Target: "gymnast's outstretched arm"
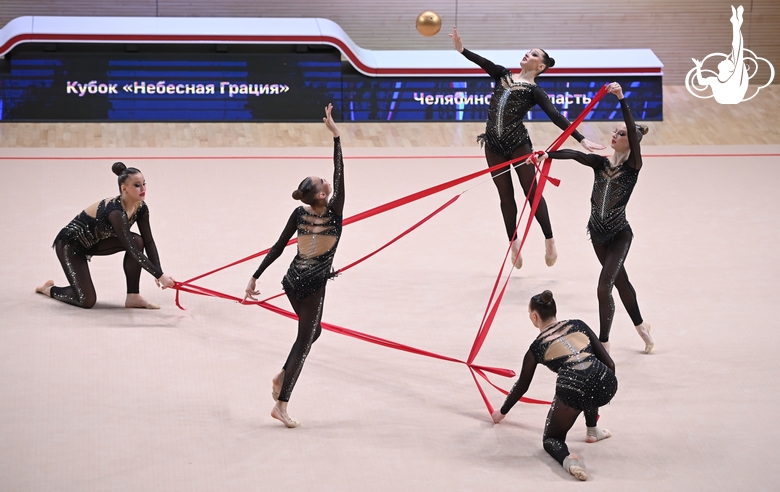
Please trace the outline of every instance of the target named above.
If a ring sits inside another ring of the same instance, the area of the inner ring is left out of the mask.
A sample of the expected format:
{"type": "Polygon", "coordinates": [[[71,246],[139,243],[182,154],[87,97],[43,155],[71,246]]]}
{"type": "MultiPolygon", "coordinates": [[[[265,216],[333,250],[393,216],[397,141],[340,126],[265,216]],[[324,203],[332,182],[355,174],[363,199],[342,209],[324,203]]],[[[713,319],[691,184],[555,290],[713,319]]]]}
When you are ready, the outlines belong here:
{"type": "Polygon", "coordinates": [[[136,222],[138,226],[140,234],[143,240],[144,249],[149,260],[156,266],[158,270],[162,271],[159,255],[151,230],[150,224],[148,207],[145,207],[145,213],[138,217],[136,222]]]}
{"type": "Polygon", "coordinates": [[[270,249],[258,268],[249,281],[245,291],[244,301],[250,299],[257,300],[254,296],[261,294],[256,288],[256,281],[260,276],[282,253],[287,244],[297,230],[296,215],[296,211],[293,211],[285,227],[276,243],[270,249]]]}
{"type": "MultiPolygon", "coordinates": [[[[144,269],[154,276],[155,279],[160,279],[163,275],[163,271],[145,255],[138,248],[130,230],[130,226],[126,215],[119,210],[114,210],[108,216],[108,220],[123,247],[144,269]]],[[[160,263],[158,258],[157,263],[160,263]]]]}
{"type": "Polygon", "coordinates": [[[328,205],[335,214],[340,216],[343,215],[343,209],[345,197],[344,178],[344,167],[343,158],[340,140],[340,133],[331,115],[332,109],[332,103],[325,108],[326,116],[322,118],[328,129],[332,132],[334,140],[334,151],[333,160],[334,164],[333,185],[333,192],[328,205]]]}
{"type": "MultiPolygon", "coordinates": [[[[505,416],[527,391],[533,378],[537,364],[537,362],[530,348],[525,355],[520,375],[518,379],[507,396],[503,405],[498,413],[505,416]]],[[[495,412],[494,419],[495,421],[495,412]]]]}
{"type": "MultiPolygon", "coordinates": [[[[566,130],[571,124],[555,107],[552,103],[547,93],[541,87],[537,86],[533,89],[534,99],[538,106],[546,113],[553,123],[561,129],[566,130]]],[[[575,138],[587,151],[603,150],[605,146],[588,140],[575,129],[571,136],[575,138]]]]}
{"type": "Polygon", "coordinates": [[[276,243],[272,246],[256,271],[253,275],[253,279],[258,279],[261,275],[282,253],[287,244],[297,230],[296,215],[296,211],[293,211],[285,227],[276,243]]]}
{"type": "Polygon", "coordinates": [[[568,159],[575,160],[580,163],[589,167],[594,168],[603,160],[602,156],[593,153],[587,154],[580,151],[567,149],[556,151],[542,154],[539,159],[542,160],[546,159],[548,156],[553,159],[568,159]]]}
{"type": "Polygon", "coordinates": [[[500,80],[507,71],[507,70],[504,66],[498,65],[487,59],[469,50],[464,48],[461,53],[469,60],[478,65],[489,75],[496,81],[500,80]]]}
{"type": "Polygon", "coordinates": [[[462,54],[469,60],[478,65],[495,80],[498,81],[508,70],[504,67],[496,64],[491,61],[464,48],[461,36],[457,33],[457,28],[455,27],[450,35],[455,49],[462,54]]]}
{"type": "Polygon", "coordinates": [[[630,153],[626,161],[627,165],[638,170],[641,169],[643,163],[642,161],[639,134],[633,115],[626,101],[619,85],[612,92],[618,97],[626,126],[627,136],[629,143],[630,153]]]}
{"type": "MultiPolygon", "coordinates": [[[[545,112],[552,122],[562,130],[566,130],[571,124],[555,107],[547,94],[541,87],[535,86],[533,92],[534,100],[541,109],[545,112]]],[[[575,138],[578,142],[582,142],[585,137],[576,130],[570,135],[575,138]]]]}

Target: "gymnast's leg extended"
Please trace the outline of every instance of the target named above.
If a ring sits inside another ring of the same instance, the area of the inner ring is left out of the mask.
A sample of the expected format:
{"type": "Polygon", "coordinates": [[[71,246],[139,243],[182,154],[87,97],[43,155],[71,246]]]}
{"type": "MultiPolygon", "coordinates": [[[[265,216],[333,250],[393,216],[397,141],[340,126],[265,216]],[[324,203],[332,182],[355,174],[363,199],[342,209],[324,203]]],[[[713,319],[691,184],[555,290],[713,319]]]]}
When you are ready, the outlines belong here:
{"type": "MultiPolygon", "coordinates": [[[[545,198],[541,196],[535,215],[535,219],[542,229],[545,239],[545,261],[548,266],[553,266],[557,259],[557,253],[545,198]]],[[[528,207],[532,206],[537,191],[536,168],[532,165],[520,165],[515,168],[517,173],[522,187],[528,199],[528,207]]],[[[512,158],[522,157],[533,152],[530,142],[522,145],[513,151],[512,158]]]]}
{"type": "MultiPolygon", "coordinates": [[[[513,185],[511,175],[507,167],[496,171],[492,171],[493,181],[499,194],[501,210],[508,240],[512,240],[517,224],[517,205],[515,201],[513,185]]],[[[488,167],[492,167],[509,160],[492,152],[486,148],[485,153],[488,167]]]]}
{"type": "MultiPolygon", "coordinates": [[[[511,241],[517,226],[517,214],[518,210],[514,195],[514,189],[510,173],[500,169],[491,173],[500,198],[500,204],[507,237],[511,241]]],[[[545,236],[545,260],[549,267],[555,263],[557,255],[546,202],[542,196],[535,214],[535,218],[540,225],[545,236]]],[[[520,165],[515,167],[525,193],[529,198],[529,204],[533,203],[537,187],[534,166],[526,165],[520,165]]],[[[488,165],[492,167],[509,160],[492,152],[486,148],[485,153],[488,165]]],[[[512,243],[513,263],[519,269],[522,265],[522,258],[519,251],[519,239],[512,243]]],[[[530,142],[515,149],[512,154],[512,158],[520,157],[532,153],[532,148],[530,142]]]]}
{"type": "MultiPolygon", "coordinates": [[[[279,396],[284,379],[285,372],[287,367],[287,362],[286,362],[282,369],[272,380],[272,396],[275,402],[279,399],[279,396]]],[[[300,319],[301,315],[301,300],[289,294],[286,294],[295,313],[300,319]]],[[[321,323],[318,323],[315,332],[314,338],[312,344],[319,338],[322,330],[321,323]]]]}
{"type": "Polygon", "coordinates": [[[543,438],[543,447],[551,456],[563,466],[565,470],[580,480],[587,480],[587,473],[584,468],[580,466],[577,455],[569,452],[568,448],[565,441],[567,433],[572,427],[581,411],[571,407],[562,402],[556,395],[553,400],[547,418],[543,438]]]}
{"type": "Polygon", "coordinates": [[[597,426],[599,416],[598,413],[598,408],[591,408],[584,411],[587,430],[586,438],[586,442],[590,443],[594,443],[612,436],[611,432],[606,429],[602,429],[597,426]]]}
{"type": "MultiPolygon", "coordinates": [[[[522,267],[522,258],[519,248],[520,241],[517,238],[513,239],[517,225],[517,206],[514,195],[514,189],[510,172],[508,167],[490,172],[493,177],[493,181],[499,194],[502,215],[508,240],[511,242],[511,246],[512,254],[511,259],[514,266],[518,269],[522,267]]],[[[489,167],[493,167],[509,160],[492,152],[486,147],[485,150],[486,159],[489,167]]]]}
{"type": "Polygon", "coordinates": [[[86,256],[76,252],[75,247],[62,240],[58,240],[55,245],[55,251],[69,283],[69,287],[55,287],[50,279],[43,286],[36,288],[36,291],[60,301],[76,306],[88,309],[94,306],[96,302],[96,293],[91,277],[86,256]]]}
{"type": "Polygon", "coordinates": [[[323,286],[308,297],[299,300],[288,294],[294,309],[299,318],[298,323],[298,334],[280,374],[282,378],[282,383],[279,390],[278,400],[271,413],[272,417],[281,421],[288,427],[297,427],[299,423],[291,419],[287,414],[286,410],[291,394],[299,376],[306,358],[312,345],[321,333],[321,319],[326,288],[323,286]]]}
{"type": "Polygon", "coordinates": [[[653,346],[653,342],[649,334],[649,326],[644,323],[637,302],[636,293],[628,278],[624,265],[633,237],[629,228],[619,232],[608,244],[600,244],[593,241],[593,248],[602,266],[597,292],[599,302],[600,324],[599,340],[608,343],[615,309],[612,293],[613,286],[617,288],[622,302],[633,322],[638,332],[646,344],[645,352],[649,353],[653,346]]]}
{"type": "MultiPolygon", "coordinates": [[[[125,307],[130,308],[138,308],[159,309],[159,305],[148,301],[140,295],[140,279],[142,270],[141,266],[132,255],[125,250],[118,238],[109,238],[99,242],[91,254],[97,256],[107,256],[122,252],[125,252],[123,263],[123,267],[125,274],[127,291],[125,307]]],[[[142,237],[136,233],[131,233],[138,249],[143,252],[144,250],[144,243],[142,237]]]]}

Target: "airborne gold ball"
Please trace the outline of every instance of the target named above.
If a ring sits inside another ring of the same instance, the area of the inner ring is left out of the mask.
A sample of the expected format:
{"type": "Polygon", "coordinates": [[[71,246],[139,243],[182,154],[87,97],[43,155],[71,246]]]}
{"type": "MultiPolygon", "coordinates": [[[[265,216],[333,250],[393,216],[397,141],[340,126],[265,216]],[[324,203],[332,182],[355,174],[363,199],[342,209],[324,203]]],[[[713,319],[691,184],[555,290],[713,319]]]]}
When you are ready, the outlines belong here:
{"type": "Polygon", "coordinates": [[[442,23],[440,16],[436,13],[432,11],[425,11],[418,16],[416,22],[416,28],[421,35],[430,37],[435,35],[440,31],[442,23]]]}

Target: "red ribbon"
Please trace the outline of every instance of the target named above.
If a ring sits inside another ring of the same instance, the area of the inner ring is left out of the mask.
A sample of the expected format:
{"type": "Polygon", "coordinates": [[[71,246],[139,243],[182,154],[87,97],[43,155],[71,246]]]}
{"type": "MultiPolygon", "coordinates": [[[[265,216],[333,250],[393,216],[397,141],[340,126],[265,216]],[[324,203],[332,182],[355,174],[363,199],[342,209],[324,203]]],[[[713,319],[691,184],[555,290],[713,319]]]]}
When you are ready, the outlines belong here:
{"type": "MultiPolygon", "coordinates": [[[[399,207],[453,187],[476,178],[493,171],[497,171],[517,162],[526,160],[531,154],[528,154],[473,173],[420,191],[381,205],[344,219],[342,224],[345,226],[368,218],[399,207]]],[[[264,250],[192,278],[184,281],[179,284],[184,285],[188,285],[195,281],[218,272],[264,255],[270,251],[270,248],[264,250]]],[[[287,242],[287,246],[297,243],[297,238],[294,238],[287,242]]],[[[180,309],[184,309],[179,302],[178,290],[176,298],[176,304],[180,309]]]]}
{"type": "MultiPolygon", "coordinates": [[[[511,247],[510,243],[492,291],[476,337],[466,361],[442,355],[328,323],[321,322],[323,329],[379,345],[420,355],[466,365],[469,369],[489,412],[493,414],[493,408],[476,376],[481,377],[489,384],[504,394],[509,393],[492,383],[485,373],[487,372],[507,377],[515,377],[514,371],[506,369],[477,365],[473,363],[487,336],[505,292],[512,272],[511,268],[498,294],[496,294],[511,247]]],[[[444,183],[426,189],[373,208],[343,220],[344,226],[396,208],[458,185],[493,171],[497,171],[519,161],[525,161],[530,155],[539,175],[539,179],[536,192],[520,245],[521,251],[527,237],[547,181],[558,187],[560,180],[548,176],[552,159],[547,158],[540,168],[536,158],[540,153],[525,155],[444,183]]],[[[182,310],[179,295],[181,291],[227,299],[242,303],[242,299],[191,284],[196,280],[268,253],[270,248],[180,283],[176,283],[176,304],[182,310]]],[[[341,273],[373,256],[411,232],[456,201],[461,195],[457,195],[443,205],[408,229],[376,250],[338,270],[341,273]]],[[[606,93],[606,84],[593,98],[591,102],[571,125],[548,147],[547,152],[557,150],[583,120],[596,104],[606,93]]],[[[265,300],[254,302],[246,302],[242,304],[254,304],[286,317],[297,320],[297,316],[293,313],[266,302],[282,295],[282,293],[265,300]]],[[[513,235],[515,239],[528,202],[527,196],[513,235]]],[[[521,397],[521,401],[538,404],[549,404],[550,402],[521,397]]],[[[297,237],[287,242],[288,246],[297,242],[297,237]]]]}
{"type": "MultiPolygon", "coordinates": [[[[502,300],[512,273],[511,267],[499,294],[495,294],[508,257],[511,250],[511,242],[510,242],[488,302],[483,320],[474,341],[468,360],[469,365],[473,362],[480,350],[488,334],[496,315],[499,306],[502,300]],[[491,305],[495,298],[495,302],[491,305]]],[[[549,181],[557,187],[561,180],[548,177],[552,159],[547,158],[543,164],[541,170],[536,162],[534,162],[540,174],[536,191],[519,248],[520,252],[526,240],[543,192],[546,182],[549,181]]],[[[608,92],[605,84],[593,98],[591,102],[567,129],[548,147],[547,152],[557,150],[574,131],[598,102],[608,92]]],[[[488,410],[492,415],[493,409],[474,373],[474,368],[472,374],[488,410]]],[[[516,237],[530,195],[531,187],[528,193],[516,227],[513,236],[513,241],[516,237]]],[[[483,378],[495,387],[483,373],[483,378]]]]}

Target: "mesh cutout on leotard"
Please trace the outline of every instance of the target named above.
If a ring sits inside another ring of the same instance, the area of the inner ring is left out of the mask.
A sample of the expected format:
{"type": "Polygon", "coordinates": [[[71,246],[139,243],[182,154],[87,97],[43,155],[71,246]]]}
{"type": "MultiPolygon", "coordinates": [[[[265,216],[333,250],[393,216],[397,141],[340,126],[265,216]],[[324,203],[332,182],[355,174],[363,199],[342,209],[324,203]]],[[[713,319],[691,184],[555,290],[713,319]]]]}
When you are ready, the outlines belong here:
{"type": "Polygon", "coordinates": [[[540,346],[539,351],[541,352],[543,346],[542,362],[552,370],[556,372],[563,367],[576,370],[583,370],[589,368],[595,359],[590,348],[590,342],[586,333],[576,330],[576,325],[571,322],[560,322],[541,334],[539,338],[532,347],[538,343],[540,346]]]}

